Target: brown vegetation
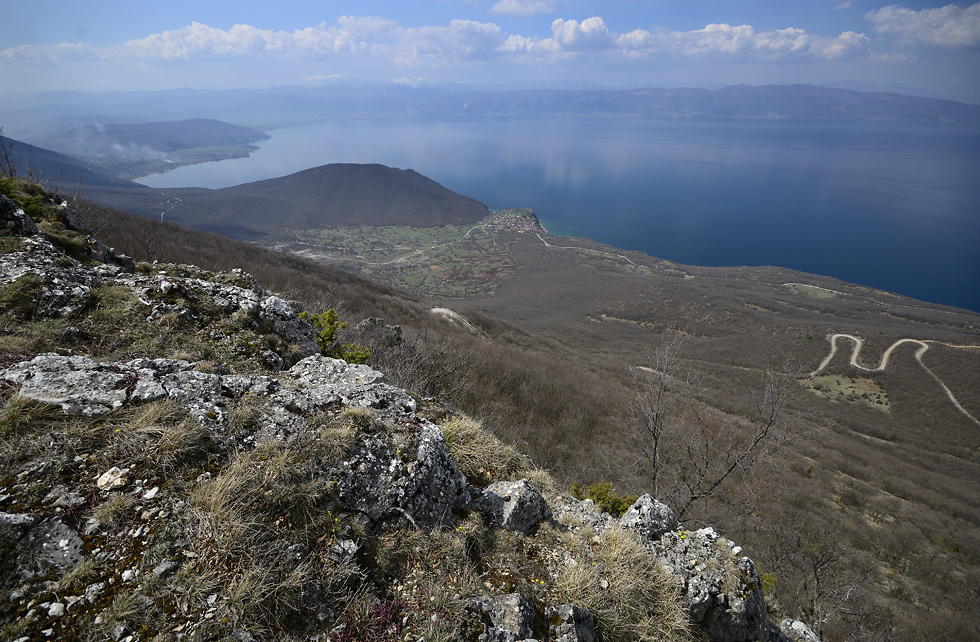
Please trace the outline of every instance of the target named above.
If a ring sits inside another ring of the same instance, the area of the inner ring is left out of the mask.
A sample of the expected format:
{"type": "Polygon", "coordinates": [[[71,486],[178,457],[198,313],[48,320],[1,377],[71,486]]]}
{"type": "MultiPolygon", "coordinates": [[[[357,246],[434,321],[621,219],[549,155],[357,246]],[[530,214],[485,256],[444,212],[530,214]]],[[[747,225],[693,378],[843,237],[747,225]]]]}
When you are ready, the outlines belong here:
{"type": "MultiPolygon", "coordinates": [[[[559,483],[610,481],[625,492],[650,489],[649,469],[624,465],[631,453],[624,410],[635,393],[627,364],[641,365],[652,334],[672,328],[688,337],[680,353],[681,372],[698,372],[706,406],[694,406],[715,430],[758,414],[752,393],[765,367],[793,356],[814,365],[828,353],[825,335],[836,330],[864,336],[869,356],[905,336],[977,345],[977,315],[909,302],[837,282],[768,268],[749,270],[684,268],[696,278],[630,276],[621,270],[595,270],[598,260],[543,250],[530,239],[517,249],[525,272],[516,274],[495,296],[456,306],[482,333],[482,338],[430,316],[424,301],[356,276],[215,236],[141,219],[91,206],[83,214],[111,245],[142,258],[196,263],[210,269],[244,268],[265,286],[303,301],[311,311],[336,307],[352,333],[360,318],[377,317],[402,326],[404,341],[371,346],[371,362],[387,372],[392,381],[462,409],[553,472],[559,483]],[[847,293],[844,298],[816,299],[782,288],[781,283],[806,280],[847,293]],[[135,238],[145,231],[153,242],[142,244],[135,238]]],[[[743,475],[720,497],[705,502],[695,516],[742,544],[759,565],[779,613],[810,618],[828,640],[976,639],[980,620],[976,607],[980,574],[980,458],[976,428],[955,410],[918,365],[899,349],[885,372],[872,375],[892,403],[890,412],[808,395],[813,419],[795,427],[831,424],[813,440],[800,441],[743,475]]],[[[975,361],[961,353],[947,362],[930,350],[927,365],[949,378],[970,404],[975,361]]],[[[866,378],[839,356],[827,372],[866,378]]]]}

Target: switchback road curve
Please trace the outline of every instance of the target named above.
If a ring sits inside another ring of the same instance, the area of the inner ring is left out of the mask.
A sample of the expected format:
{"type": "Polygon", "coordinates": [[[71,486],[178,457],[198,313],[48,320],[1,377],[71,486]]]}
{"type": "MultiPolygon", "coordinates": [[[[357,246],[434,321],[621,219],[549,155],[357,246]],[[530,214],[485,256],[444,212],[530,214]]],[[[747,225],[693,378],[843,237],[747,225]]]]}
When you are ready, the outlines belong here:
{"type": "MultiPolygon", "coordinates": [[[[935,341],[928,342],[909,338],[900,339],[886,349],[878,366],[874,368],[865,367],[858,363],[858,358],[864,342],[858,337],[847,334],[833,334],[828,337],[831,345],[830,353],[810,375],[815,376],[825,369],[836,355],[838,339],[846,339],[852,341],[854,345],[850,358],[850,365],[863,371],[870,372],[880,372],[885,370],[892,352],[901,345],[905,343],[913,343],[920,346],[914,355],[919,364],[942,388],[950,400],[960,412],[974,423],[980,426],[980,421],[972,415],[960,404],[951,391],[924,363],[922,357],[929,348],[928,343],[935,343],[935,341]]],[[[949,346],[956,348],[965,348],[974,346],[949,346]]]]}

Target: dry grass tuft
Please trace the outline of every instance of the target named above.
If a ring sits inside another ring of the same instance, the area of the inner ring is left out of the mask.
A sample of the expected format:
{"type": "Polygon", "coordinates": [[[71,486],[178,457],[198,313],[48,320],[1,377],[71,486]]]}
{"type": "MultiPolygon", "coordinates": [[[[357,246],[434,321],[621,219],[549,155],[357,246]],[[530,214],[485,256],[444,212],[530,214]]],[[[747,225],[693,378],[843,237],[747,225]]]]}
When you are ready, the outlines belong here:
{"type": "Polygon", "coordinates": [[[98,562],[89,556],[73,566],[58,582],[58,590],[62,591],[83,588],[89,583],[97,579],[99,575],[98,568],[98,562]]]}
{"type": "Polygon", "coordinates": [[[29,430],[38,428],[43,424],[49,422],[60,415],[60,409],[56,406],[33,401],[14,393],[7,401],[0,415],[0,437],[11,437],[25,433],[29,430]]]}
{"type": "Polygon", "coordinates": [[[470,483],[478,487],[484,487],[495,481],[509,481],[528,476],[531,471],[527,458],[521,456],[511,447],[505,444],[482,426],[479,422],[464,416],[454,416],[440,424],[445,440],[461,471],[470,483]]]}
{"type": "Polygon", "coordinates": [[[97,506],[93,512],[93,517],[102,524],[113,526],[120,524],[124,519],[126,512],[134,505],[136,500],[133,496],[125,494],[114,494],[105,501],[97,506]]]}
{"type": "Polygon", "coordinates": [[[201,485],[191,493],[190,503],[193,508],[194,533],[200,557],[197,573],[204,574],[208,588],[185,586],[182,590],[185,601],[196,601],[217,582],[226,600],[223,607],[229,622],[260,634],[289,621],[299,610],[305,589],[316,577],[315,558],[298,558],[290,543],[301,543],[307,528],[319,520],[320,506],[329,491],[328,483],[305,474],[299,454],[280,443],[269,443],[247,454],[241,453],[215,478],[201,485]]]}
{"type": "Polygon", "coordinates": [[[597,615],[602,638],[608,642],[653,642],[691,640],[687,616],[679,601],[678,588],[672,576],[662,568],[655,557],[644,549],[631,534],[613,527],[590,542],[583,539],[569,538],[573,561],[558,578],[560,587],[570,603],[586,607],[597,615]]]}

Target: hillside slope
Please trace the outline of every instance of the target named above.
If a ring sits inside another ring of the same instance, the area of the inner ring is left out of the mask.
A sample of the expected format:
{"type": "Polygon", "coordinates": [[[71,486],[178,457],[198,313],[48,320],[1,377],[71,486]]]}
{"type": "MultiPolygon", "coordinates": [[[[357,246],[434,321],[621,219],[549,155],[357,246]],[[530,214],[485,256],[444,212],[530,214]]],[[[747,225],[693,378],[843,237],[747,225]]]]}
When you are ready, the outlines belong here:
{"type": "MultiPolygon", "coordinates": [[[[501,276],[494,296],[429,302],[311,262],[166,224],[131,225],[127,216],[94,208],[85,217],[104,230],[112,244],[145,258],[197,262],[216,270],[245,267],[266,283],[314,306],[340,305],[346,318],[380,317],[400,326],[406,342],[392,353],[385,334],[348,327],[346,337],[372,346],[372,363],[397,383],[449,401],[525,451],[564,483],[610,480],[620,492],[649,489],[648,472],[628,438],[631,421],[626,412],[638,389],[627,365],[650,365],[650,351],[673,332],[687,335],[680,362],[702,382],[701,397],[721,413],[718,429],[756,414],[755,397],[767,366],[779,366],[789,357],[809,361],[808,373],[830,354],[829,335],[844,332],[865,339],[859,363],[870,368],[893,342],[906,337],[931,341],[923,362],[977,415],[976,380],[977,314],[923,303],[823,277],[770,268],[702,268],[678,265],[578,239],[556,239],[498,227],[482,241],[473,230],[466,257],[510,252],[519,268],[501,276]],[[433,306],[453,308],[479,330],[474,334],[447,325],[426,310],[433,306]]],[[[976,639],[977,616],[971,591],[980,572],[980,474],[975,426],[952,405],[934,379],[915,359],[911,344],[895,350],[885,371],[873,373],[850,367],[843,346],[823,374],[832,377],[793,402],[799,436],[764,467],[739,476],[716,501],[701,505],[698,519],[736,533],[778,591],[773,597],[784,614],[821,613],[826,640],[916,640],[942,632],[950,640],[976,639]],[[812,563],[824,564],[817,595],[812,563]]],[[[452,267],[453,254],[441,248],[439,257],[420,255],[419,266],[452,267]]]]}
{"type": "Polygon", "coordinates": [[[100,156],[112,153],[116,147],[121,154],[129,148],[131,153],[138,153],[144,147],[157,152],[170,152],[194,148],[227,145],[243,145],[266,139],[267,135],[260,131],[212,119],[195,118],[182,121],[93,125],[84,126],[50,135],[38,141],[40,145],[58,149],[68,155],[100,156]]]}
{"type": "MultiPolygon", "coordinates": [[[[133,263],[86,234],[69,204],[31,185],[2,179],[0,201],[0,400],[0,463],[0,582],[8,592],[0,606],[0,634],[13,641],[270,639],[351,642],[386,640],[525,640],[573,642],[650,640],[792,642],[768,617],[762,584],[753,562],[713,529],[683,530],[669,508],[647,496],[636,499],[621,517],[599,510],[592,501],[562,497],[550,476],[481,429],[477,423],[385,383],[383,373],[322,355],[315,329],[296,313],[299,306],[265,290],[241,270],[216,274],[192,265],[133,263]]],[[[785,629],[799,638],[806,626],[786,620],[785,629]]]]}

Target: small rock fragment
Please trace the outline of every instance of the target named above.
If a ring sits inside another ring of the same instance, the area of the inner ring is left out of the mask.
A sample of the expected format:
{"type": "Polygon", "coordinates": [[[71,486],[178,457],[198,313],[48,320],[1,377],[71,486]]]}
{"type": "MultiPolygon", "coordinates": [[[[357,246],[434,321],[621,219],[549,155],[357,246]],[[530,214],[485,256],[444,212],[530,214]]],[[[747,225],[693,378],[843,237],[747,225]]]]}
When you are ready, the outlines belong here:
{"type": "Polygon", "coordinates": [[[128,469],[121,469],[117,467],[112,467],[97,479],[97,487],[102,490],[110,490],[124,486],[128,481],[128,469]]]}
{"type": "Polygon", "coordinates": [[[154,575],[160,578],[165,577],[174,571],[178,567],[178,563],[171,560],[167,560],[157,565],[153,570],[154,575]]]}

